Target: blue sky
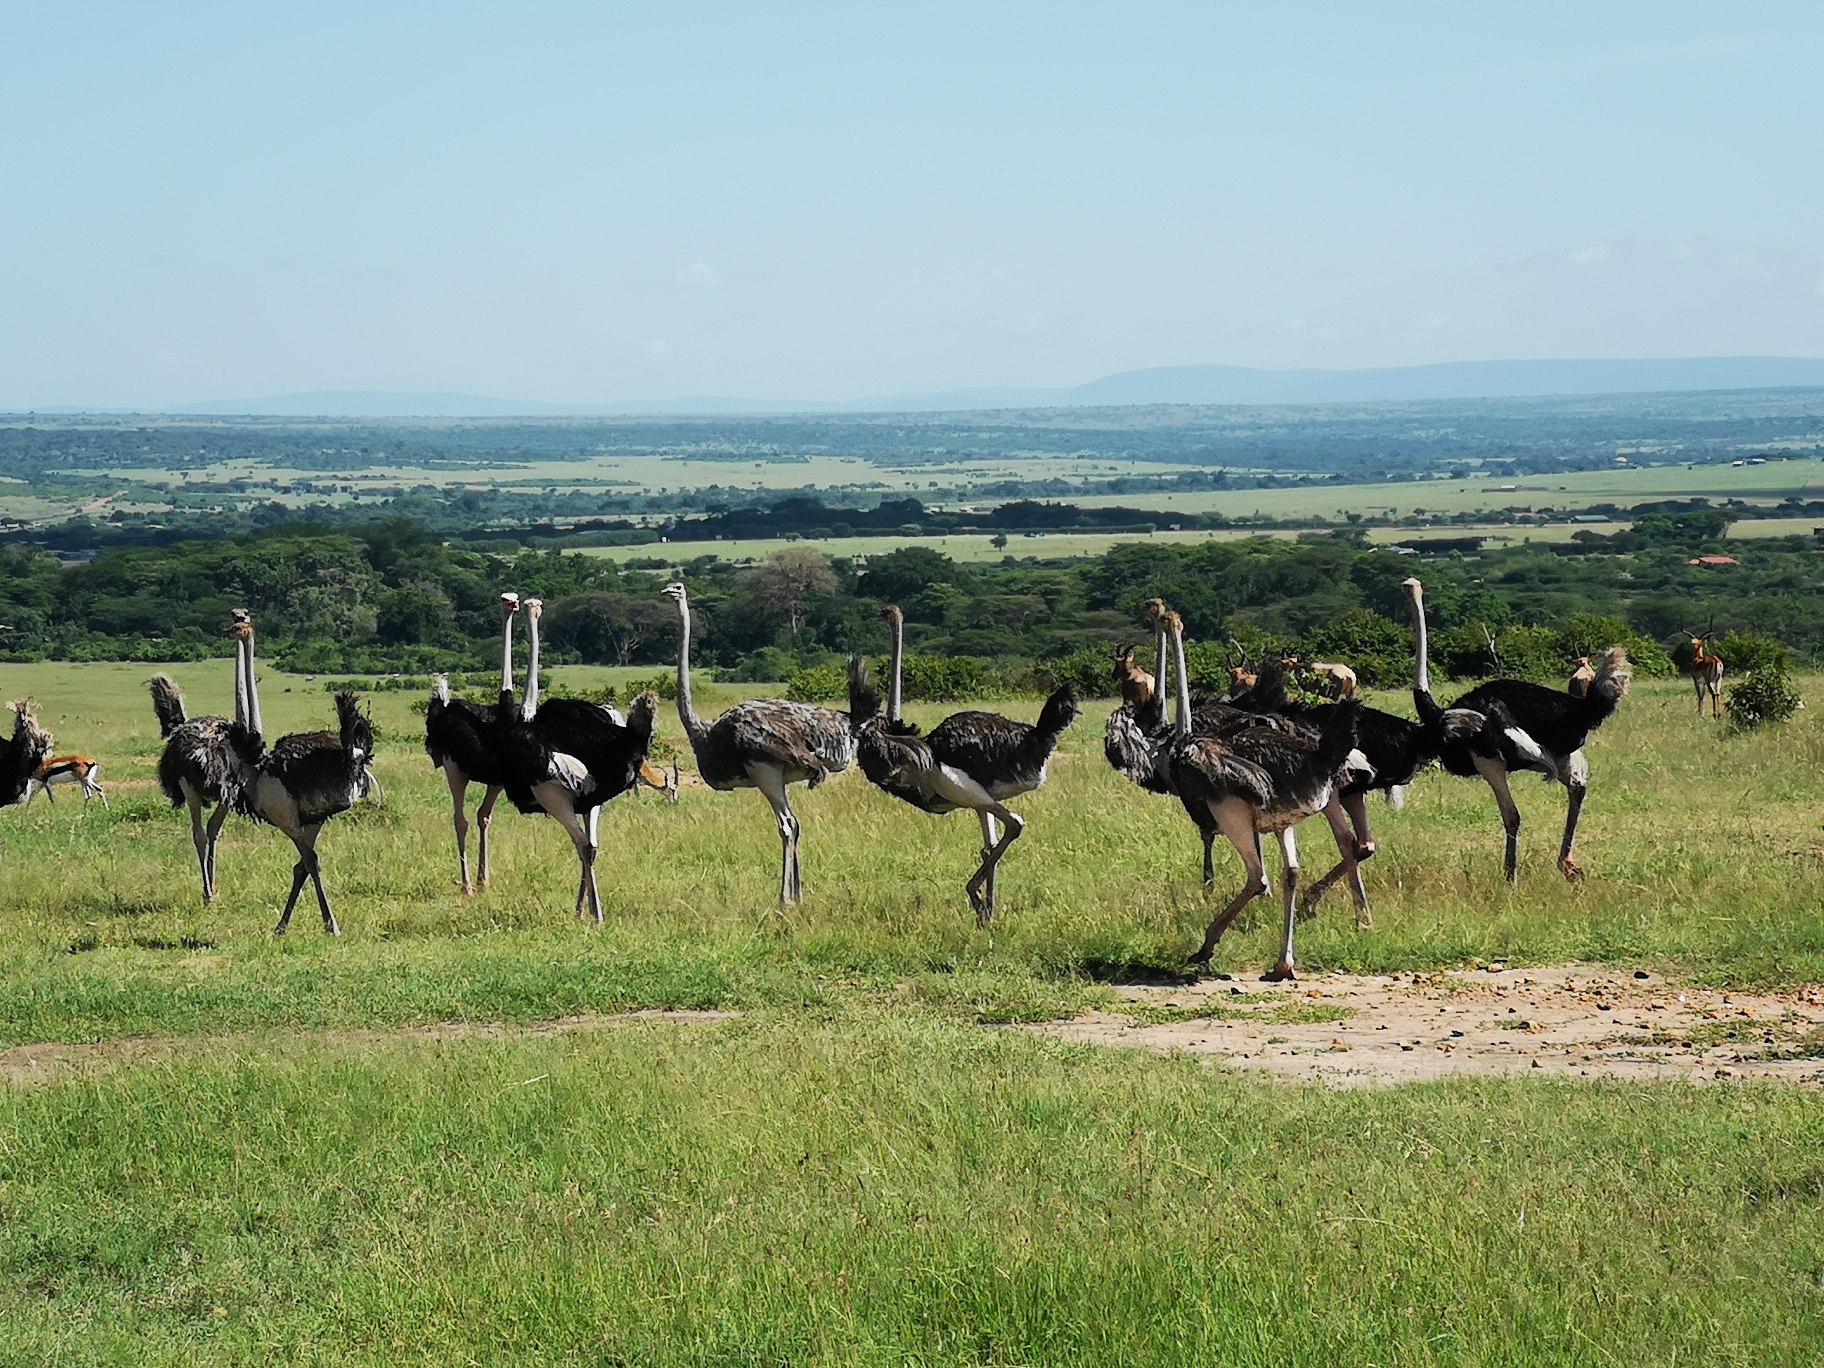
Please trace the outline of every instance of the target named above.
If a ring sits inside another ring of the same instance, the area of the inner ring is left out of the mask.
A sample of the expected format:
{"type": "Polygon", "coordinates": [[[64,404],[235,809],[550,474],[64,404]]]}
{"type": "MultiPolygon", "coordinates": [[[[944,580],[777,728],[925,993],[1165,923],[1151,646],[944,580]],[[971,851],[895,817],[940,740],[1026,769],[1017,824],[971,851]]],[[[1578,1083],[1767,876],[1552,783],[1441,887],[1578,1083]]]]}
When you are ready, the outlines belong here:
{"type": "Polygon", "coordinates": [[[1824,354],[1824,6],[1799,4],[1253,5],[874,5],[48,5],[0,0],[0,406],[142,405],[329,389],[445,390],[577,402],[712,394],[828,400],[991,385],[1068,385],[1129,368],[1196,363],[1344,367],[1515,357],[1824,354]]]}

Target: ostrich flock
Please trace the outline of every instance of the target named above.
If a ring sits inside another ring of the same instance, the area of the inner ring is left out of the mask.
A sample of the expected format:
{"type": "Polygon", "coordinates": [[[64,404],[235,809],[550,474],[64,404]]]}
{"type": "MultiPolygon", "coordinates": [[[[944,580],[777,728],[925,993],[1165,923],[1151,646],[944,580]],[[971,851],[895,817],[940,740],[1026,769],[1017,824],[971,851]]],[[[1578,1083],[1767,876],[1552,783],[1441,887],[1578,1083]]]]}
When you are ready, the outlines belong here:
{"type": "MultiPolygon", "coordinates": [[[[1345,696],[1315,705],[1290,698],[1284,668],[1270,661],[1216,698],[1191,693],[1181,617],[1157,598],[1142,607],[1156,634],[1156,677],[1135,665],[1132,647],[1116,652],[1113,671],[1122,699],[1108,719],[1103,751],[1113,769],[1149,793],[1176,798],[1202,838],[1205,890],[1215,890],[1214,846],[1219,835],[1233,845],[1246,871],[1243,886],[1214,916],[1190,962],[1202,965],[1247,904],[1270,893],[1261,836],[1274,835],[1282,853],[1283,940],[1268,980],[1294,977],[1293,932],[1301,901],[1297,829],[1309,816],[1324,816],[1340,854],[1336,865],[1302,892],[1307,912],[1339,880],[1347,885],[1359,927],[1373,924],[1360,867],[1376,852],[1364,800],[1379,791],[1397,804],[1417,773],[1434,762],[1456,777],[1480,777],[1491,788],[1505,828],[1504,873],[1515,881],[1521,818],[1509,788],[1510,773],[1532,770],[1565,785],[1569,803],[1557,865],[1570,881],[1582,878],[1573,847],[1590,776],[1582,745],[1627,695],[1631,676],[1625,650],[1613,645],[1585,664],[1564,691],[1512,678],[1487,681],[1445,707],[1432,696],[1422,584],[1405,581],[1417,645],[1413,692],[1417,721],[1365,706],[1346,667],[1328,667],[1345,696]]],[[[702,781],[715,790],[758,789],[775,813],[781,844],[780,900],[801,899],[800,824],[790,805],[792,785],[815,786],[857,764],[869,782],[927,814],[971,810],[981,823],[981,858],[964,891],[981,926],[993,920],[998,866],[1027,824],[1007,803],[1045,783],[1050,756],[1081,710],[1069,683],[1054,691],[1032,724],[980,710],[959,711],[925,732],[900,716],[904,615],[887,607],[893,654],[884,699],[864,660],[849,660],[847,712],[781,699],[749,699],[708,720],[694,710],[690,671],[691,613],[684,585],[664,588],[680,614],[676,706],[702,781]]],[[[622,710],[571,698],[539,699],[541,600],[503,593],[500,696],[491,706],[452,698],[446,679],[437,679],[425,715],[425,750],[448,782],[462,893],[490,882],[488,826],[503,791],[520,813],[551,816],[571,838],[578,864],[576,914],[604,920],[595,873],[603,804],[643,782],[677,796],[676,768],[668,778],[648,762],[659,701],[649,690],[622,710]],[[512,633],[523,612],[530,642],[523,693],[515,696],[512,633]],[[467,793],[481,783],[477,869],[471,878],[467,793]]],[[[265,740],[249,612],[235,609],[234,717],[189,716],[177,685],[160,674],[149,685],[163,743],[157,779],[173,807],[188,808],[205,905],[215,900],[217,838],[231,812],[278,829],[297,849],[291,888],[274,934],[284,933],[308,881],[327,932],[339,934],[316,848],[325,823],[375,792],[372,724],[351,692],[335,693],[336,728],[265,740]]],[[[21,699],[10,744],[0,751],[0,806],[14,805],[59,777],[101,797],[93,759],[52,756],[53,740],[21,699]]]]}

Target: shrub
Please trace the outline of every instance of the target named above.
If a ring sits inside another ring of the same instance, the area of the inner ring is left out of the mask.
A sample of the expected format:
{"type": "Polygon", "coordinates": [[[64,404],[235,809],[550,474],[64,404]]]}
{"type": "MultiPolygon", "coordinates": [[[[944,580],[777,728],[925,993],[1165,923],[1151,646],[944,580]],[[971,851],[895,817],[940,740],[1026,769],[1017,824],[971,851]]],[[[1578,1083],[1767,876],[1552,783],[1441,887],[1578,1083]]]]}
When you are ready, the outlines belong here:
{"type": "Polygon", "coordinates": [[[1727,690],[1725,706],[1733,725],[1740,730],[1749,730],[1765,722],[1785,721],[1803,704],[1800,696],[1783,669],[1757,670],[1750,672],[1727,690]]]}
{"type": "Polygon", "coordinates": [[[1712,652],[1723,659],[1727,671],[1744,675],[1756,673],[1784,675],[1790,667],[1790,657],[1786,648],[1774,638],[1750,632],[1730,631],[1717,638],[1711,645],[1712,652]]]}
{"type": "Polygon", "coordinates": [[[1412,677],[1416,644],[1412,631],[1367,609],[1353,609],[1307,633],[1298,643],[1298,656],[1305,663],[1317,660],[1348,665],[1356,673],[1359,683],[1371,687],[1392,687],[1408,681],[1412,677]]]}

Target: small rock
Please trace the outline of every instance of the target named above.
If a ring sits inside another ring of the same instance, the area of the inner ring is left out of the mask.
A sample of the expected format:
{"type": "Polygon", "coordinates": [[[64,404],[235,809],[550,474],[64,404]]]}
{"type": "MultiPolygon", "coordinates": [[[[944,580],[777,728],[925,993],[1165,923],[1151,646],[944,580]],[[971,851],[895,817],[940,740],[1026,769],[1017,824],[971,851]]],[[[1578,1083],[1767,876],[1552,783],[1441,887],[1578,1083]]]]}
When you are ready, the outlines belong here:
{"type": "Polygon", "coordinates": [[[1539,1060],[1535,1058],[1531,1063],[1531,1068],[1536,1069],[1540,1069],[1543,1067],[1539,1060]]]}
{"type": "Polygon", "coordinates": [[[1637,980],[1645,981],[1650,977],[1649,972],[1642,970],[1635,970],[1633,977],[1637,980]]]}
{"type": "Polygon", "coordinates": [[[1598,1011],[1607,1011],[1612,1010],[1612,1004],[1605,1002],[1598,1002],[1597,1007],[1598,1011]]]}
{"type": "Polygon", "coordinates": [[[1450,1033],[1452,1037],[1461,1038],[1465,1033],[1461,1030],[1452,1030],[1450,1033]]]}

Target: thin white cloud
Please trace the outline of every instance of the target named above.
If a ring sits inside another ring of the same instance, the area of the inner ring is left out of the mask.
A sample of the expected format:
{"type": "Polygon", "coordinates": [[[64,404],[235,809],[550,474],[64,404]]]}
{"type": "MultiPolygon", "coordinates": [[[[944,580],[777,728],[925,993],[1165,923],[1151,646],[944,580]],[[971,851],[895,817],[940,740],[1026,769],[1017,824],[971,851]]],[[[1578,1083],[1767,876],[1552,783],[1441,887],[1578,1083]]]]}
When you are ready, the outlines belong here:
{"type": "Polygon", "coordinates": [[[1573,266],[1586,267],[1599,264],[1609,259],[1612,253],[1611,247],[1607,243],[1569,252],[1567,259],[1573,266]]]}
{"type": "Polygon", "coordinates": [[[659,356],[665,356],[671,353],[672,348],[669,340],[659,339],[644,344],[643,350],[650,355],[659,356]]]}
{"type": "Polygon", "coordinates": [[[716,286],[722,284],[722,276],[708,264],[700,261],[681,268],[675,274],[675,278],[678,283],[687,286],[716,286]]]}

